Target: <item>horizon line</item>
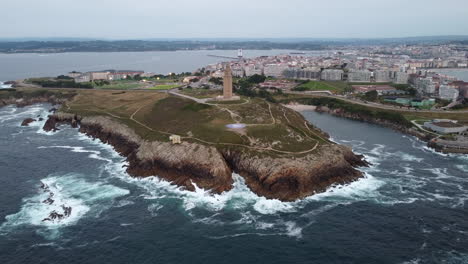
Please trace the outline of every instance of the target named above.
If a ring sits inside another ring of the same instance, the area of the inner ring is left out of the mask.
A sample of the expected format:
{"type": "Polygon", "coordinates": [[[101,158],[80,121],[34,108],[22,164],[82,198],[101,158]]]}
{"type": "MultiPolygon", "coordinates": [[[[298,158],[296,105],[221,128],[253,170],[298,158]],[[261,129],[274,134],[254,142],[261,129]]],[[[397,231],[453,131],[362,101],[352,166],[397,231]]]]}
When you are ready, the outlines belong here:
{"type": "Polygon", "coordinates": [[[430,35],[389,37],[151,37],[129,38],[122,38],[106,37],[100,38],[78,37],[0,37],[0,41],[77,41],[148,41],[167,41],[171,40],[184,41],[211,41],[234,40],[245,40],[249,41],[262,40],[303,40],[328,41],[359,40],[386,40],[405,39],[409,39],[444,38],[468,38],[468,34],[466,35],[430,35]]]}

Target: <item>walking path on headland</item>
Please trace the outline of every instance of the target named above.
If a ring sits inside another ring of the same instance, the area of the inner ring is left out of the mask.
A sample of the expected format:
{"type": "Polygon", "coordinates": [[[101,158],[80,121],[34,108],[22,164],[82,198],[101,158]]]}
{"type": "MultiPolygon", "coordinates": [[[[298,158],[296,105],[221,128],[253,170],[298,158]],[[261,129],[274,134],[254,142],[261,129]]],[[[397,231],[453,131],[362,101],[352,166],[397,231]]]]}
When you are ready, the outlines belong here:
{"type": "MultiPolygon", "coordinates": [[[[293,154],[297,155],[306,154],[316,150],[319,145],[319,141],[315,139],[316,143],[313,148],[305,151],[298,152],[294,152],[277,150],[271,147],[264,148],[262,147],[256,147],[240,144],[231,143],[213,142],[206,141],[195,137],[180,137],[186,139],[191,139],[203,143],[211,145],[217,145],[236,146],[243,147],[259,151],[271,151],[282,154],[293,154]]],[[[143,108],[148,105],[144,105],[139,108],[130,116],[130,120],[131,120],[151,131],[168,135],[173,135],[167,132],[156,130],[135,119],[135,115],[143,108]]],[[[178,93],[172,92],[170,91],[171,94],[176,95],[180,95],[185,98],[192,99],[198,99],[194,101],[200,102],[199,99],[190,96],[182,95],[178,93]]],[[[275,125],[276,121],[272,113],[270,104],[268,103],[270,114],[275,125]]],[[[306,133],[303,134],[310,138],[306,133]]],[[[310,130],[306,124],[306,127],[310,130]]]]}
{"type": "Polygon", "coordinates": [[[322,93],[320,95],[319,93],[315,94],[309,94],[301,92],[284,92],[288,94],[301,95],[311,95],[317,97],[322,97],[333,98],[339,100],[345,101],[354,104],[362,105],[364,106],[388,110],[404,112],[428,113],[468,113],[468,110],[459,110],[455,111],[451,110],[425,110],[411,109],[396,107],[397,106],[385,105],[381,104],[372,102],[365,102],[344,97],[335,95],[326,95],[322,93]]]}
{"type": "MultiPolygon", "coordinates": [[[[351,103],[380,109],[397,111],[402,112],[431,113],[468,113],[468,110],[459,110],[455,111],[451,110],[421,110],[402,108],[397,107],[393,106],[370,102],[364,102],[340,96],[334,95],[330,92],[322,91],[316,91],[313,93],[302,92],[286,91],[287,94],[301,95],[332,98],[345,101],[351,103]]],[[[217,105],[213,104],[207,102],[211,99],[201,99],[178,93],[174,89],[165,91],[171,94],[193,100],[197,102],[212,105],[217,105]]],[[[23,80],[18,80],[17,83],[20,87],[29,88],[44,88],[39,86],[32,84],[25,83],[23,80]]],[[[77,90],[88,90],[90,89],[70,88],[55,88],[43,87],[46,89],[64,89],[68,90],[72,89],[77,90]]],[[[160,91],[145,89],[136,89],[133,91],[159,92],[164,92],[160,91]]],[[[105,89],[108,91],[127,91],[129,90],[115,89],[105,89]]]]}

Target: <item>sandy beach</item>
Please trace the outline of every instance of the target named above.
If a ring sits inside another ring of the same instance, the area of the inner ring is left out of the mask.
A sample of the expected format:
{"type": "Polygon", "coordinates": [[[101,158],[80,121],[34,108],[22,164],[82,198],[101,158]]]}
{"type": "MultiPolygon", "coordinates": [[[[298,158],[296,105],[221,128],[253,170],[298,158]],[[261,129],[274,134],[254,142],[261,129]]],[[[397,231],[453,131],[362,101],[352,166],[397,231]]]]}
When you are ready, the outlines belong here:
{"type": "Polygon", "coordinates": [[[283,106],[299,112],[304,111],[314,111],[316,110],[316,106],[311,105],[293,104],[286,104],[288,105],[283,105],[283,106]]]}

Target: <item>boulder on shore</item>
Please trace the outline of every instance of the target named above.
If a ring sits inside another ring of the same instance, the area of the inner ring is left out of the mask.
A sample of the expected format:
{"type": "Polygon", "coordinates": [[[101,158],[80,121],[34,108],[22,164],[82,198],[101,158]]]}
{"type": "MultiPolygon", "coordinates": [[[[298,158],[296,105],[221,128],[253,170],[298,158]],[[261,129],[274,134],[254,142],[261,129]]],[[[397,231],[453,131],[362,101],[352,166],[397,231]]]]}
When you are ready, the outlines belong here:
{"type": "Polygon", "coordinates": [[[30,118],[26,118],[26,120],[25,118],[21,124],[21,126],[29,126],[30,123],[37,121],[36,119],[30,118]]]}

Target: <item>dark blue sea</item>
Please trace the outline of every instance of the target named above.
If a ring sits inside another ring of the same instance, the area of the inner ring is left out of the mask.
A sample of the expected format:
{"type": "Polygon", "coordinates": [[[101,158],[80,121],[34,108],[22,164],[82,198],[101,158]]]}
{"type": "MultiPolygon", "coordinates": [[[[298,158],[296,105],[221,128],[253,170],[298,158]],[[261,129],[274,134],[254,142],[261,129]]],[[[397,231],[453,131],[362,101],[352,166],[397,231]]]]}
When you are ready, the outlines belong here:
{"type": "Polygon", "coordinates": [[[236,176],[234,189],[221,195],[211,195],[201,190],[194,192],[183,191],[156,177],[140,180],[129,177],[123,167],[126,163],[111,147],[90,139],[65,125],[57,133],[46,133],[41,130],[43,122],[35,122],[29,127],[19,126],[23,119],[29,117],[46,116],[50,105],[36,105],[19,109],[12,106],[0,108],[0,263],[190,263],[468,263],[468,156],[439,154],[427,148],[423,142],[382,127],[311,112],[303,112],[307,119],[330,134],[336,142],[352,146],[353,150],[364,155],[374,165],[364,169],[367,177],[349,185],[332,187],[328,191],[297,202],[287,203],[258,197],[248,189],[241,178],[236,176]],[[61,211],[63,206],[73,208],[69,217],[62,221],[41,221],[53,211],[61,211]],[[49,205],[42,202],[50,196],[50,192],[54,193],[54,203],[49,205]],[[47,193],[40,184],[48,185],[47,193]]]}

